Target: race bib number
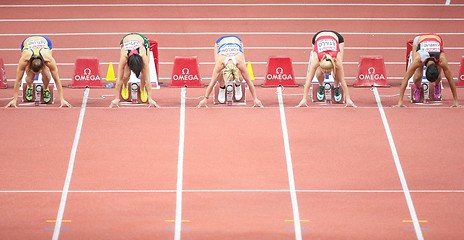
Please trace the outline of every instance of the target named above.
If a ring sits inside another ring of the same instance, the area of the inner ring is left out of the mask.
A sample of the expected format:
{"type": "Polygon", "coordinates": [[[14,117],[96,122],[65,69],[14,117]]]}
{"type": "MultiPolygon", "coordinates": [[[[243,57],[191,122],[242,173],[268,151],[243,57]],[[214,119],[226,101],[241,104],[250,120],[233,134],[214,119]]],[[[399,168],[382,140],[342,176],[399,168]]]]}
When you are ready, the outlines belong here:
{"type": "Polygon", "coordinates": [[[323,52],[332,51],[337,51],[337,42],[333,39],[320,39],[322,40],[318,40],[316,44],[317,44],[317,48],[319,53],[323,52]]]}
{"type": "Polygon", "coordinates": [[[35,39],[27,41],[27,42],[25,47],[29,49],[38,49],[47,48],[48,46],[47,42],[43,40],[39,39],[40,40],[33,40],[35,39]]]}
{"type": "Polygon", "coordinates": [[[140,48],[142,45],[143,44],[136,40],[130,40],[128,41],[123,43],[123,46],[125,50],[134,50],[140,48]]]}
{"type": "Polygon", "coordinates": [[[231,44],[226,44],[220,47],[219,52],[221,55],[230,56],[228,57],[234,56],[239,53],[241,52],[240,47],[239,45],[233,43],[231,44]]]}
{"type": "Polygon", "coordinates": [[[423,50],[427,52],[440,52],[440,43],[435,41],[423,41],[425,42],[421,42],[420,45],[421,50],[423,50]]]}

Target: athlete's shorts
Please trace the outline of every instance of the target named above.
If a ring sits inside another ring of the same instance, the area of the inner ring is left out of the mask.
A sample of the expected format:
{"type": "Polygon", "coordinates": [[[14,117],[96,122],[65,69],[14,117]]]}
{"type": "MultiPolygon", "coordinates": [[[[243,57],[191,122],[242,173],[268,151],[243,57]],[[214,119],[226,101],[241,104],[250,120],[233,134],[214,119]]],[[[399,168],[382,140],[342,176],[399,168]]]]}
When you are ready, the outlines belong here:
{"type": "Polygon", "coordinates": [[[120,42],[120,46],[123,46],[123,42],[125,37],[129,35],[138,35],[142,37],[144,41],[143,44],[147,52],[147,56],[148,54],[149,49],[150,51],[150,44],[149,39],[145,36],[139,33],[131,33],[127,34],[122,38],[120,42]]]}
{"type": "Polygon", "coordinates": [[[318,35],[319,34],[323,32],[330,32],[335,34],[338,38],[338,42],[339,44],[344,43],[344,39],[342,35],[335,31],[331,30],[322,30],[318,32],[313,36],[312,40],[312,44],[315,44],[316,38],[318,35]]]}
{"type": "MultiPolygon", "coordinates": [[[[50,50],[52,50],[52,43],[50,39],[44,36],[39,36],[42,37],[47,41],[47,45],[50,50]]],[[[21,51],[25,49],[24,43],[27,38],[23,40],[21,44],[21,48],[20,49],[21,51]]],[[[27,46],[26,48],[28,48],[27,46]]]]}

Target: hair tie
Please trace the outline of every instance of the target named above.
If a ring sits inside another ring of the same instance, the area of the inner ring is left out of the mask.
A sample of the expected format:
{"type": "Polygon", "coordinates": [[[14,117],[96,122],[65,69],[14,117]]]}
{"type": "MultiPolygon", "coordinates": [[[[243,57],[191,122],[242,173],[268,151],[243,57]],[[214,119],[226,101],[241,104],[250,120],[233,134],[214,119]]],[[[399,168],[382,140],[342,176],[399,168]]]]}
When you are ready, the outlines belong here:
{"type": "Polygon", "coordinates": [[[133,49],[132,51],[131,49],[128,55],[129,57],[135,54],[139,54],[138,53],[137,49],[133,49]]]}

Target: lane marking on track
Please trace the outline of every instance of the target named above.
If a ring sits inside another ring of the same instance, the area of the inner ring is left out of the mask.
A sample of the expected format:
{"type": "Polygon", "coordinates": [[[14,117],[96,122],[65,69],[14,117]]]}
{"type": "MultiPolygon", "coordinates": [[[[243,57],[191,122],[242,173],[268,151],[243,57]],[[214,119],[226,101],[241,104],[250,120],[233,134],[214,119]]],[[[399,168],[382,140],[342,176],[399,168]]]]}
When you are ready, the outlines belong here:
{"type": "MultiPolygon", "coordinates": [[[[290,219],[286,219],[286,220],[283,221],[289,223],[294,223],[294,220],[290,219]]],[[[306,223],[311,221],[306,219],[305,219],[301,219],[300,222],[305,222],[306,223]]]]}
{"type": "MultiPolygon", "coordinates": [[[[58,221],[56,220],[46,220],[47,223],[55,223],[58,221]]],[[[66,223],[70,223],[73,221],[71,220],[61,220],[61,222],[66,223]]]]}
{"type": "MultiPolygon", "coordinates": [[[[286,193],[291,191],[287,189],[276,190],[268,189],[232,189],[210,190],[206,189],[192,190],[185,190],[185,189],[181,192],[192,193],[286,193]]],[[[333,189],[303,190],[305,189],[300,190],[296,189],[295,191],[301,193],[403,193],[403,190],[349,190],[333,189]]],[[[142,190],[121,190],[69,190],[68,193],[174,193],[178,190],[142,190]]],[[[0,190],[0,193],[61,193],[61,190],[0,190]]],[[[415,193],[464,193],[464,190],[410,190],[410,192],[415,193]]]]}
{"type": "Polygon", "coordinates": [[[383,123],[393,157],[397,171],[402,187],[403,191],[412,220],[416,234],[418,240],[424,240],[422,232],[414,206],[407,182],[401,164],[395,144],[393,138],[386,115],[381,102],[380,96],[376,87],[373,87],[373,90],[378,107],[379,112],[383,123]]]}
{"type": "MultiPolygon", "coordinates": [[[[411,223],[414,221],[412,220],[402,220],[403,223],[411,223]]],[[[427,220],[418,220],[418,222],[423,223],[425,223],[429,221],[427,220]]]]}
{"type": "MultiPolygon", "coordinates": [[[[230,18],[46,18],[38,19],[25,18],[21,19],[0,19],[0,22],[78,22],[101,21],[108,21],[112,22],[121,21],[230,21],[230,18]]],[[[341,18],[331,18],[321,17],[307,18],[303,17],[299,18],[298,17],[288,18],[272,18],[268,17],[264,18],[258,18],[246,17],[244,18],[234,18],[233,21],[438,21],[442,22],[451,21],[464,21],[464,18],[402,18],[398,17],[394,18],[347,18],[349,17],[341,18]]]]}
{"type": "Polygon", "coordinates": [[[301,240],[302,238],[301,228],[300,221],[299,210],[296,191],[294,176],[292,161],[291,152],[289,141],[288,132],[286,121],[285,111],[284,106],[282,94],[282,86],[277,88],[278,95],[279,109],[281,122],[283,141],[284,139],[284,147],[286,160],[289,188],[293,213],[294,222],[295,236],[297,240],[301,240]]]}
{"type": "MultiPolygon", "coordinates": [[[[343,7],[352,6],[381,7],[442,7],[444,4],[427,4],[423,3],[413,4],[394,4],[382,3],[378,4],[374,3],[323,3],[325,4],[317,3],[226,3],[216,3],[218,4],[210,3],[194,3],[190,4],[186,3],[160,4],[134,4],[126,3],[124,4],[46,4],[36,5],[32,4],[16,5],[0,5],[0,8],[39,8],[62,7],[85,7],[83,8],[92,7],[230,7],[286,7],[284,6],[293,7],[293,6],[300,7],[315,7],[320,6],[324,7],[329,6],[339,6],[343,7]]],[[[456,4],[455,6],[464,6],[464,4],[456,4]]],[[[447,2],[447,4],[450,0],[445,1],[447,2]]]]}
{"type": "Polygon", "coordinates": [[[184,153],[185,133],[185,116],[186,90],[185,86],[181,89],[180,100],[180,110],[179,131],[179,135],[178,158],[177,181],[176,187],[176,214],[175,218],[174,239],[176,240],[180,240],[182,227],[181,225],[182,221],[182,206],[183,170],[184,153]]]}
{"type": "Polygon", "coordinates": [[[73,171],[75,160],[76,155],[80,137],[86,109],[86,106],[90,90],[90,88],[85,88],[84,93],[83,101],[81,107],[77,125],[74,139],[71,151],[66,177],[62,193],[55,226],[52,240],[58,240],[63,219],[65,208],[73,171]]]}
{"type": "MultiPolygon", "coordinates": [[[[175,220],[164,220],[164,222],[169,223],[174,223],[177,221],[175,220]]],[[[191,221],[189,220],[181,220],[182,223],[188,223],[191,221]]]]}

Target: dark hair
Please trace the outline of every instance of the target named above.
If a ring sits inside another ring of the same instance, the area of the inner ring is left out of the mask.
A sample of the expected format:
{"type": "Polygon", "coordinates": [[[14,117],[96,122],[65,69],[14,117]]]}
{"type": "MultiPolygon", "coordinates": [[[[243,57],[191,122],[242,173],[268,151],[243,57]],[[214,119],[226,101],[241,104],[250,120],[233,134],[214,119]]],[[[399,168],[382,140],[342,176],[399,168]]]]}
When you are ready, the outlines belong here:
{"type": "Polygon", "coordinates": [[[426,77],[429,82],[435,82],[438,78],[439,72],[438,68],[435,63],[428,65],[426,69],[426,77]]]}
{"type": "Polygon", "coordinates": [[[32,71],[36,73],[40,71],[42,69],[44,62],[43,58],[41,57],[32,57],[29,62],[29,67],[32,71]]]}
{"type": "Polygon", "coordinates": [[[130,70],[134,72],[138,78],[144,66],[144,63],[142,57],[138,54],[134,54],[128,57],[128,65],[130,70]]]}

